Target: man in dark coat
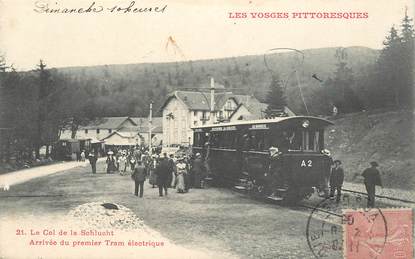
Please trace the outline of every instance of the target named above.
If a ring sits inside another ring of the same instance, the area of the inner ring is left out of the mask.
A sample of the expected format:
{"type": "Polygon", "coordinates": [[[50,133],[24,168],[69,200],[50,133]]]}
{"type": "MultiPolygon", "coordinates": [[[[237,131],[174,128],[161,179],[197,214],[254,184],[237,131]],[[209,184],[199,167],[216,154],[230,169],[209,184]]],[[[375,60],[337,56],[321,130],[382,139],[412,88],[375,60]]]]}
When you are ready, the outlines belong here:
{"type": "Polygon", "coordinates": [[[140,193],[140,198],[143,197],[143,191],[144,183],[146,179],[146,172],[145,167],[142,163],[142,161],[137,161],[137,163],[134,169],[134,171],[132,175],[131,176],[132,178],[135,182],[135,196],[138,196],[138,190],[140,193]]]}
{"type": "Polygon", "coordinates": [[[200,153],[197,153],[192,165],[192,170],[191,170],[194,177],[194,188],[202,188],[203,186],[203,181],[205,177],[205,171],[204,164],[202,160],[201,155],[200,153]]]}
{"type": "Polygon", "coordinates": [[[173,168],[172,168],[166,153],[162,154],[164,155],[160,162],[157,166],[156,170],[157,178],[157,183],[159,190],[159,196],[162,197],[163,195],[163,188],[166,196],[167,196],[167,189],[172,180],[172,174],[173,168]]]}
{"type": "Polygon", "coordinates": [[[334,167],[332,170],[330,177],[330,198],[334,198],[334,194],[336,190],[337,191],[337,195],[336,200],[337,203],[340,202],[341,193],[341,189],[343,184],[344,178],[344,172],[341,166],[341,161],[339,160],[335,160],[334,163],[334,167]]]}
{"type": "Polygon", "coordinates": [[[322,149],[323,159],[323,176],[321,180],[320,187],[320,191],[319,195],[323,197],[328,198],[329,196],[329,181],[331,173],[332,167],[333,165],[334,167],[334,162],[331,156],[331,154],[329,150],[325,149],[323,151],[322,149]]]}
{"type": "Polygon", "coordinates": [[[93,175],[94,174],[96,173],[97,153],[93,151],[91,153],[90,151],[88,158],[91,165],[93,175]]]}
{"type": "Polygon", "coordinates": [[[364,183],[367,191],[368,197],[367,207],[372,207],[372,209],[375,205],[375,194],[376,190],[375,189],[376,185],[383,187],[381,180],[380,173],[378,169],[377,170],[378,164],[378,163],[374,161],[370,163],[371,167],[364,170],[362,174],[364,178],[364,183]]]}

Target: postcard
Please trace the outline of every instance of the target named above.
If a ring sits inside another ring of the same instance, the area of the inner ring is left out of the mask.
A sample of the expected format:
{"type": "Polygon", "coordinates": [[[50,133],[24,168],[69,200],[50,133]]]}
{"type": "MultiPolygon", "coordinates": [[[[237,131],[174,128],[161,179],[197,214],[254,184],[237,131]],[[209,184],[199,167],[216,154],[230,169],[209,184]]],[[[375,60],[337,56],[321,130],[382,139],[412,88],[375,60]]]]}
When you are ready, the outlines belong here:
{"type": "Polygon", "coordinates": [[[415,199],[414,60],[415,55],[414,2],[406,0],[226,0],[0,0],[0,258],[196,258],[400,258],[413,258],[413,228],[415,199]]]}

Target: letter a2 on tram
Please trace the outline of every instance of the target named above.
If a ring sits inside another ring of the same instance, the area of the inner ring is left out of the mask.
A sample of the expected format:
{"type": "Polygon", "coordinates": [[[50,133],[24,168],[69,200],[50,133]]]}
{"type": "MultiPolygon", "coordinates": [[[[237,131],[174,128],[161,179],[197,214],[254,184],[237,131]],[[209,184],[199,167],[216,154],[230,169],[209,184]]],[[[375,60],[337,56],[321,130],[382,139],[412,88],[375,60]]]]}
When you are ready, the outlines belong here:
{"type": "Polygon", "coordinates": [[[307,160],[302,160],[301,165],[301,167],[312,167],[312,160],[305,161],[307,160]]]}

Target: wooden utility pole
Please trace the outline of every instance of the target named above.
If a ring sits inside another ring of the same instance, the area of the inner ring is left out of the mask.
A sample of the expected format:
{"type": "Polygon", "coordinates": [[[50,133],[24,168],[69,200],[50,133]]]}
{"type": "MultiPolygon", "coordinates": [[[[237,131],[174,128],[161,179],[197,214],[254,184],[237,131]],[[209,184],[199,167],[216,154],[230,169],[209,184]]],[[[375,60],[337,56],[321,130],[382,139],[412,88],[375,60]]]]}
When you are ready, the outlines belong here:
{"type": "Polygon", "coordinates": [[[152,153],[152,107],[153,103],[151,101],[150,103],[149,120],[149,127],[148,125],[149,129],[149,137],[148,135],[149,143],[149,154],[151,157],[152,153]]]}
{"type": "Polygon", "coordinates": [[[210,104],[210,116],[209,121],[210,119],[211,123],[214,123],[214,119],[215,101],[215,84],[214,79],[212,76],[210,79],[210,99],[211,97],[210,104]]]}

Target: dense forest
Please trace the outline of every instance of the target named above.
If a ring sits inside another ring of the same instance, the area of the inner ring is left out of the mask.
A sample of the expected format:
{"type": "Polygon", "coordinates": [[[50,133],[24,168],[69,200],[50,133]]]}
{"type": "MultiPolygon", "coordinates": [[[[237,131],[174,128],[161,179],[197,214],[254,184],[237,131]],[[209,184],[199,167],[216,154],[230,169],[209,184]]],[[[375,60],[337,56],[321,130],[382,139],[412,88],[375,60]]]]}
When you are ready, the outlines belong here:
{"type": "Polygon", "coordinates": [[[156,115],[161,113],[158,109],[171,91],[180,89],[197,88],[207,88],[211,76],[231,92],[254,95],[262,101],[278,107],[278,100],[283,100],[295,113],[324,116],[331,114],[335,106],[340,114],[380,108],[413,108],[414,68],[414,31],[413,20],[405,15],[399,27],[393,26],[385,37],[381,51],[364,47],[328,48],[290,51],[286,49],[269,52],[259,55],[168,63],[153,63],[84,67],[48,68],[47,60],[41,61],[30,71],[16,71],[3,56],[0,60],[0,119],[1,159],[8,159],[13,152],[23,157],[34,151],[39,158],[39,148],[45,145],[49,146],[59,138],[59,130],[64,127],[74,129],[96,117],[111,116],[147,116],[150,101],[154,103],[156,115]]]}

